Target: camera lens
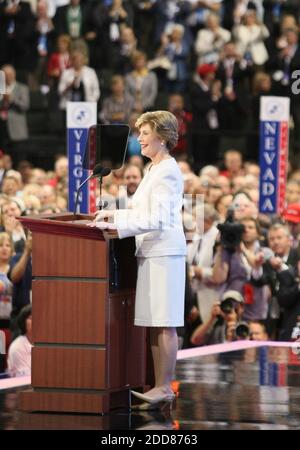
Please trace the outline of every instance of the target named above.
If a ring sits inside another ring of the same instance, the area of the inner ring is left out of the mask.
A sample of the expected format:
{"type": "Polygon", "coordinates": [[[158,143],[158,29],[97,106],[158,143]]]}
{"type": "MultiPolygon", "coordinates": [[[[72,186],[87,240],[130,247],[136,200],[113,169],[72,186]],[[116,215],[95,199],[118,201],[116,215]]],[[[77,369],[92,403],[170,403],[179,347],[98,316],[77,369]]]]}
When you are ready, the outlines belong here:
{"type": "Polygon", "coordinates": [[[235,333],[237,337],[244,338],[245,338],[249,337],[250,333],[249,327],[247,323],[245,322],[240,322],[236,327],[235,333]]]}
{"type": "Polygon", "coordinates": [[[227,314],[231,313],[234,308],[234,305],[232,300],[231,299],[227,299],[223,301],[220,306],[221,310],[226,314],[227,314]]]}

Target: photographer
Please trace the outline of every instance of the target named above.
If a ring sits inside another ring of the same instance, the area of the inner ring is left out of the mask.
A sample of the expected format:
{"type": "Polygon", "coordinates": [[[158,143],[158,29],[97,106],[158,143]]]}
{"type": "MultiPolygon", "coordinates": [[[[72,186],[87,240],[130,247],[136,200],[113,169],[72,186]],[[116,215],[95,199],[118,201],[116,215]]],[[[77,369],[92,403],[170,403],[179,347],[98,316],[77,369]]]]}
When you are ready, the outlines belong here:
{"type": "Polygon", "coordinates": [[[232,209],[229,209],[224,223],[217,226],[220,231],[220,243],[217,248],[215,259],[212,272],[212,281],[219,286],[221,293],[230,290],[236,290],[242,294],[245,283],[250,279],[251,273],[251,264],[253,264],[252,254],[248,253],[244,254],[241,249],[242,235],[244,231],[244,225],[234,221],[234,213],[232,209]]]}
{"type": "Polygon", "coordinates": [[[270,290],[267,285],[262,286],[256,285],[256,279],[260,277],[260,273],[259,269],[263,263],[274,256],[274,253],[269,248],[261,246],[259,241],[260,229],[257,220],[250,217],[249,218],[245,218],[240,221],[245,230],[242,236],[242,241],[241,248],[243,253],[246,257],[252,267],[250,280],[244,285],[243,296],[244,296],[245,304],[243,319],[247,321],[252,320],[266,320],[268,311],[268,303],[270,295],[270,290]]]}
{"type": "Polygon", "coordinates": [[[256,286],[262,286],[268,284],[271,290],[272,295],[269,307],[267,321],[267,330],[272,339],[278,338],[285,341],[290,339],[293,327],[300,309],[300,296],[298,296],[298,285],[297,278],[299,257],[296,249],[292,249],[292,241],[290,232],[288,226],[280,223],[276,223],[271,226],[268,232],[268,240],[270,248],[275,255],[261,262],[260,273],[260,277],[255,282],[256,286]]]}
{"type": "Polygon", "coordinates": [[[196,329],[192,335],[191,342],[194,345],[209,345],[222,343],[247,338],[249,334],[249,330],[246,323],[240,322],[243,313],[244,305],[243,307],[244,300],[242,296],[238,291],[230,290],[224,293],[221,299],[221,303],[213,306],[210,318],[198,327],[196,329]]]}
{"type": "Polygon", "coordinates": [[[299,277],[300,267],[299,256],[297,250],[292,248],[292,240],[290,232],[287,226],[279,224],[274,224],[269,231],[269,239],[270,247],[274,249],[276,256],[271,263],[273,268],[276,272],[277,278],[276,294],[280,310],[278,335],[278,339],[284,341],[290,341],[293,329],[297,321],[297,318],[300,313],[300,300],[299,277]]]}

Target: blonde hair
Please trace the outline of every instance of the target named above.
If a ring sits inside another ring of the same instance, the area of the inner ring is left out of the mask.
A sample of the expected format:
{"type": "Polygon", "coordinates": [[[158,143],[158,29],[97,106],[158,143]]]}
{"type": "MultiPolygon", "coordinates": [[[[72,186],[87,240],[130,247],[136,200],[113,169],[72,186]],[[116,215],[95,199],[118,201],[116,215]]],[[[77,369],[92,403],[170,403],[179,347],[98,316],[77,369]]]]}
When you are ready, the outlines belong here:
{"type": "Polygon", "coordinates": [[[11,249],[11,256],[14,252],[14,246],[11,235],[7,232],[0,232],[0,246],[2,245],[5,239],[7,239],[9,241],[11,249]]]}
{"type": "Polygon", "coordinates": [[[261,86],[264,81],[269,81],[271,84],[271,77],[268,73],[264,72],[258,72],[254,75],[253,82],[253,92],[254,94],[258,94],[260,92],[261,86]]]}
{"type": "Polygon", "coordinates": [[[71,37],[67,34],[61,34],[63,35],[59,35],[57,39],[57,46],[59,42],[62,42],[66,44],[68,51],[70,51],[71,45],[71,37]]]}
{"type": "Polygon", "coordinates": [[[169,151],[176,147],[178,140],[178,122],[176,118],[173,114],[168,111],[156,111],[152,112],[147,112],[141,115],[136,122],[135,125],[139,130],[142,125],[148,124],[151,128],[161,139],[165,141],[166,147],[169,151]]]}
{"type": "Polygon", "coordinates": [[[84,64],[87,65],[89,64],[89,50],[88,46],[84,40],[79,38],[71,43],[71,47],[70,50],[71,58],[74,53],[80,54],[83,56],[84,64]]]}

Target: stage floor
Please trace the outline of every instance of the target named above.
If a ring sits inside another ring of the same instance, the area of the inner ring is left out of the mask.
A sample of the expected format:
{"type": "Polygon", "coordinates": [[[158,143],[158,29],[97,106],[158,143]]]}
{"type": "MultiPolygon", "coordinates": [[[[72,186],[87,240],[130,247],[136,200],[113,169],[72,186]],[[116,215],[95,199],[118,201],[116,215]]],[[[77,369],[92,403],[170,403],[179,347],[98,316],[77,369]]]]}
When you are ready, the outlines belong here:
{"type": "Polygon", "coordinates": [[[177,396],[173,411],[131,412],[119,410],[105,416],[89,415],[23,413],[17,410],[18,394],[22,388],[14,388],[0,391],[0,429],[69,430],[73,429],[86,430],[193,430],[283,430],[300,429],[300,357],[296,349],[285,347],[259,347],[221,353],[193,356],[185,359],[182,351],[176,367],[176,381],[172,384],[177,396]]]}

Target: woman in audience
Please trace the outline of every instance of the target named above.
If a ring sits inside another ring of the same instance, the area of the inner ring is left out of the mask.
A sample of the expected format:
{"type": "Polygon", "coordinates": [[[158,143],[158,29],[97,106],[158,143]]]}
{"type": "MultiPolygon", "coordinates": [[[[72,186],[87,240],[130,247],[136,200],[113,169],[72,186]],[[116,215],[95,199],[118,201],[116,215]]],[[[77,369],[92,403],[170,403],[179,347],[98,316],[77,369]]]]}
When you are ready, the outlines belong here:
{"type": "Polygon", "coordinates": [[[142,112],[151,109],[154,105],[156,99],[157,93],[157,78],[154,72],[148,71],[147,66],[147,61],[146,54],[137,50],[132,57],[132,62],[134,70],[127,75],[126,74],[125,81],[126,91],[134,98],[135,102],[134,108],[136,112],[142,112]]]}
{"type": "Polygon", "coordinates": [[[25,208],[21,199],[10,198],[2,204],[1,211],[1,226],[3,231],[10,233],[14,244],[14,248],[16,252],[22,252],[24,248],[26,240],[26,237],[24,229],[21,223],[17,219],[18,216],[20,216],[25,208]]]}
{"type": "Polygon", "coordinates": [[[233,36],[235,37],[238,51],[246,60],[258,66],[264,65],[268,59],[268,53],[266,49],[264,41],[269,37],[269,32],[265,25],[258,21],[256,11],[253,9],[248,9],[243,18],[242,23],[233,29],[233,36]]]}
{"type": "Polygon", "coordinates": [[[78,46],[71,53],[71,61],[72,67],[63,71],[59,82],[58,89],[60,100],[60,109],[65,109],[68,101],[85,102],[97,102],[100,97],[100,89],[98,79],[95,70],[88,66],[88,58],[83,49],[78,46]]]}
{"type": "Polygon", "coordinates": [[[131,114],[134,108],[134,99],[130,95],[125,93],[124,78],[119,75],[114,75],[111,80],[111,95],[103,101],[102,109],[99,115],[101,121],[105,124],[113,124],[128,123],[131,114]]]}
{"type": "Polygon", "coordinates": [[[22,308],[18,316],[18,325],[22,334],[14,340],[9,348],[8,355],[8,371],[11,377],[23,376],[27,376],[31,375],[31,360],[32,338],[32,320],[31,303],[22,308]]]}
{"type": "Polygon", "coordinates": [[[9,271],[9,263],[11,258],[14,253],[14,248],[13,243],[11,237],[8,233],[4,232],[0,232],[0,329],[8,330],[10,323],[10,317],[12,309],[12,284],[7,275],[9,271]]]}

